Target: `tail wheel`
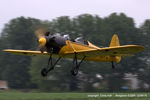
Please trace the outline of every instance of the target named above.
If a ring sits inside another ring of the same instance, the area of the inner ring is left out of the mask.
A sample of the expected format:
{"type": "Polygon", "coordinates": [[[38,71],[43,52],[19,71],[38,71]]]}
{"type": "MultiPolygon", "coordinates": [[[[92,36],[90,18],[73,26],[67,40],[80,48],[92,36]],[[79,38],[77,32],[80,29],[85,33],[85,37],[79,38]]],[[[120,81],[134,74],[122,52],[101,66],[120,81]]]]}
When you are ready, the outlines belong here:
{"type": "Polygon", "coordinates": [[[112,64],[112,69],[115,69],[115,66],[113,61],[112,64]]]}
{"type": "Polygon", "coordinates": [[[47,76],[47,69],[45,68],[44,67],[41,71],[41,75],[44,77],[47,76]]]}

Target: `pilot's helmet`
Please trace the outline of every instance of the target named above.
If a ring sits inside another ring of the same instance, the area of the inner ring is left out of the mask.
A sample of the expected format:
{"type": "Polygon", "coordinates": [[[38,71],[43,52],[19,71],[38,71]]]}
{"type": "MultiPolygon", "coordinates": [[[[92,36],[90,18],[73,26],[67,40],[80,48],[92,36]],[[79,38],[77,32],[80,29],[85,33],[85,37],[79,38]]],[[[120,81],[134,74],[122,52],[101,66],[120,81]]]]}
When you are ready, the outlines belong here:
{"type": "Polygon", "coordinates": [[[70,38],[68,34],[66,34],[62,36],[68,40],[70,40],[70,38]]]}

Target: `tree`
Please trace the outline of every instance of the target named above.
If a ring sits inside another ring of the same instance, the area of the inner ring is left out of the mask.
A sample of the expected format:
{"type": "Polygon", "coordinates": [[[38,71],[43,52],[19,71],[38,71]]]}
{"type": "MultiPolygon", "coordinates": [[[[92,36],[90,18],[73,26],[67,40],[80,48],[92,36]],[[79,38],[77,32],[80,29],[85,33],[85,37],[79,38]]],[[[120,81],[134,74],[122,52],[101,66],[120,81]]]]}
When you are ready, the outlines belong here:
{"type": "MultiPolygon", "coordinates": [[[[4,30],[3,28],[1,39],[1,44],[3,44],[1,50],[4,49],[10,48],[13,49],[32,49],[35,45],[33,40],[35,40],[34,37],[34,32],[36,28],[35,25],[37,25],[41,23],[40,20],[31,18],[18,17],[20,18],[12,19],[7,25],[6,23],[4,30]]],[[[0,65],[1,66],[0,71],[2,72],[0,76],[1,76],[2,79],[7,80],[10,88],[27,88],[31,86],[30,77],[29,72],[28,74],[29,69],[28,67],[30,64],[30,57],[14,55],[9,54],[1,52],[0,51],[1,56],[0,59],[2,63],[0,65]]]]}
{"type": "MultiPolygon", "coordinates": [[[[115,33],[116,34],[119,36],[121,46],[123,44],[137,44],[141,45],[143,44],[138,41],[139,40],[141,39],[141,34],[139,34],[139,30],[135,27],[134,22],[132,18],[128,17],[124,14],[122,13],[119,15],[118,15],[115,13],[114,13],[109,16],[105,18],[104,17],[105,24],[106,22],[109,27],[107,27],[109,31],[106,38],[110,37],[111,36],[115,33]]],[[[122,59],[121,63],[117,64],[117,68],[113,71],[109,72],[109,75],[106,77],[108,81],[108,86],[110,90],[114,90],[116,88],[120,89],[121,86],[125,85],[124,79],[123,79],[126,73],[138,74],[138,70],[141,68],[143,68],[143,66],[141,66],[142,60],[140,58],[140,54],[133,57],[126,59],[122,58],[122,59]]]]}
{"type": "MultiPolygon", "coordinates": [[[[142,56],[141,59],[142,61],[141,66],[142,66],[144,67],[140,69],[138,75],[139,77],[138,78],[144,83],[148,84],[149,86],[150,82],[150,67],[149,69],[150,61],[149,62],[150,54],[150,50],[149,52],[150,48],[150,43],[149,45],[150,41],[150,20],[146,20],[143,25],[141,25],[140,29],[141,39],[140,40],[143,44],[146,49],[145,50],[141,55],[142,56]]],[[[144,88],[143,84],[141,88],[144,88]]]]}

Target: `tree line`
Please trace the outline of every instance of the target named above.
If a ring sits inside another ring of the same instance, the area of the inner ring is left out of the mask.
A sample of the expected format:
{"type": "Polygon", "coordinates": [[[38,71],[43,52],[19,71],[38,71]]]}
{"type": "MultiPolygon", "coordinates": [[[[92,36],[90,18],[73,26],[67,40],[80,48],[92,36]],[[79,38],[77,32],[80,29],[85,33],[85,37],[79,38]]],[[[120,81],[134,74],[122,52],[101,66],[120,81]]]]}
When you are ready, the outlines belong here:
{"type": "Polygon", "coordinates": [[[71,18],[68,16],[62,16],[54,19],[50,21],[48,20],[44,21],[39,19],[22,17],[15,18],[9,21],[5,26],[1,33],[0,42],[0,80],[4,80],[8,81],[9,87],[16,89],[24,89],[28,88],[35,89],[39,89],[45,91],[96,91],[103,88],[107,88],[109,92],[120,88],[127,85],[125,79],[124,81],[125,74],[130,73],[138,76],[136,77],[141,81],[140,89],[145,89],[144,84],[150,85],[150,59],[149,61],[150,55],[150,19],[145,20],[141,26],[137,28],[133,19],[133,18],[127,16],[123,13],[117,14],[118,13],[113,13],[108,16],[103,18],[102,18],[97,15],[84,14],[71,18]],[[41,77],[40,72],[42,68],[46,66],[48,59],[47,57],[30,57],[26,56],[14,55],[7,53],[2,52],[3,49],[11,48],[12,49],[37,50],[39,50],[36,36],[34,34],[35,31],[41,27],[45,28],[53,34],[56,33],[60,33],[61,35],[68,34],[71,38],[75,39],[76,37],[81,36],[85,39],[90,41],[98,46],[103,47],[108,47],[113,34],[117,34],[120,40],[120,45],[133,44],[142,45],[145,47],[145,51],[136,55],[136,56],[126,58],[122,58],[121,62],[115,65],[117,66],[115,70],[112,69],[110,63],[96,62],[83,62],[81,65],[79,74],[75,77],[70,75],[70,71],[72,66],[72,60],[64,59],[59,62],[56,67],[53,71],[49,73],[49,76],[45,78],[41,77]]]}

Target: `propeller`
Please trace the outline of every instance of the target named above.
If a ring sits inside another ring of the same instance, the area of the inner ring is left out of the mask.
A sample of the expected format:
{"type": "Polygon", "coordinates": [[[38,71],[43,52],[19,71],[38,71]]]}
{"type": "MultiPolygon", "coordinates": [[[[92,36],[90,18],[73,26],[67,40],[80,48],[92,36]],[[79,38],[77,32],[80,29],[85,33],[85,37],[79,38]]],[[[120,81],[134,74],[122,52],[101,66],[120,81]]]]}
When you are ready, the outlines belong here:
{"type": "Polygon", "coordinates": [[[36,29],[35,34],[38,39],[40,51],[43,53],[45,50],[46,52],[46,46],[45,46],[47,41],[45,36],[48,36],[49,35],[49,31],[48,33],[45,28],[41,28],[37,30],[36,29]]]}

